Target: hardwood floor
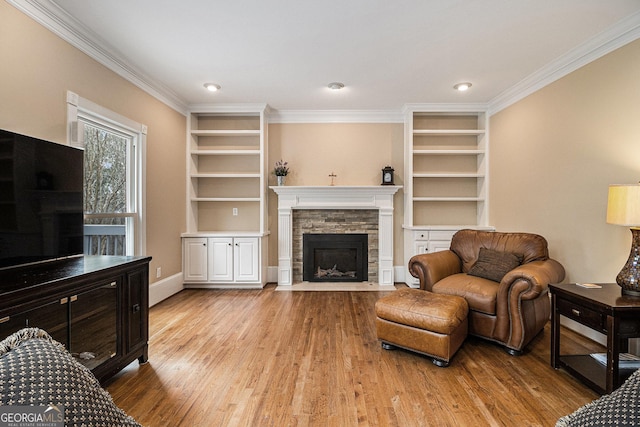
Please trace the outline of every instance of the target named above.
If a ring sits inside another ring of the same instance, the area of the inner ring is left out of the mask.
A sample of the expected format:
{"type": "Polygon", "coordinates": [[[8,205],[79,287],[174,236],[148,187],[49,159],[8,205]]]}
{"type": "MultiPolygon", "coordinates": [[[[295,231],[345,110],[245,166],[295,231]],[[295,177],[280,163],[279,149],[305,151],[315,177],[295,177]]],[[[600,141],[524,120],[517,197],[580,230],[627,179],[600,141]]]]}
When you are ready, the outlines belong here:
{"type": "MultiPolygon", "coordinates": [[[[150,313],[150,340],[149,363],[139,366],[136,361],[111,380],[107,387],[117,405],[146,426],[553,426],[558,419],[599,396],[561,370],[553,370],[549,365],[550,325],[535,339],[525,354],[519,357],[509,356],[500,346],[469,337],[448,368],[437,368],[428,358],[401,350],[391,351],[383,350],[376,338],[374,304],[385,292],[275,292],[273,284],[262,290],[185,290],[153,307],[150,313]]],[[[563,344],[595,350],[592,343],[567,330],[563,330],[563,344]]]]}

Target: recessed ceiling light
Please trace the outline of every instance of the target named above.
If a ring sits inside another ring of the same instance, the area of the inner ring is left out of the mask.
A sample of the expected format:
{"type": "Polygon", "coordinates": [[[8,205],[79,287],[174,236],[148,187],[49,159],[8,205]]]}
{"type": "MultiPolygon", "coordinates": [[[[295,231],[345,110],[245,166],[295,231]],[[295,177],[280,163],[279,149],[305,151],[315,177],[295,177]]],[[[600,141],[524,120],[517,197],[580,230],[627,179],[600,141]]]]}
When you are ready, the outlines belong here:
{"type": "Polygon", "coordinates": [[[328,88],[332,89],[333,90],[340,90],[344,88],[346,86],[342,83],[338,82],[333,82],[329,84],[328,83],[328,88]]]}
{"type": "Polygon", "coordinates": [[[205,83],[204,86],[206,89],[212,92],[215,92],[221,89],[222,88],[218,85],[213,83],[205,83]]]}
{"type": "Polygon", "coordinates": [[[472,85],[471,83],[467,82],[462,82],[462,83],[455,84],[453,88],[456,90],[463,92],[469,89],[472,85]]]}

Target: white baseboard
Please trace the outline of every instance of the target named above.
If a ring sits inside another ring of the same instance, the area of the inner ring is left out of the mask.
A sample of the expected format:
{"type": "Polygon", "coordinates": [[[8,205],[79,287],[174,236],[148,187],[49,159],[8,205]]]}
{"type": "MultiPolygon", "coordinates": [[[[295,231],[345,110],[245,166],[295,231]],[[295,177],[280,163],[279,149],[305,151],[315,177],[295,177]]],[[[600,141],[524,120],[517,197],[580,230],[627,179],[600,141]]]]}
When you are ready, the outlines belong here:
{"type": "Polygon", "coordinates": [[[183,290],[183,272],[179,273],[156,282],[151,285],[149,291],[149,306],[151,307],[177,293],[183,290]]]}
{"type": "Polygon", "coordinates": [[[276,266],[268,266],[267,269],[267,283],[277,283],[278,281],[278,267],[276,266]]]}
{"type": "Polygon", "coordinates": [[[565,327],[602,345],[607,346],[607,336],[596,331],[570,319],[563,316],[560,320],[560,324],[565,327]]]}
{"type": "Polygon", "coordinates": [[[192,283],[184,284],[184,289],[254,289],[252,290],[264,288],[264,284],[257,282],[259,283],[192,283]]]}
{"type": "MultiPolygon", "coordinates": [[[[607,346],[607,336],[563,316],[560,321],[561,325],[602,345],[607,346]]],[[[629,340],[629,352],[635,355],[640,355],[640,338],[634,338],[629,340]]]]}
{"type": "Polygon", "coordinates": [[[402,266],[394,266],[394,282],[397,283],[406,283],[405,276],[405,268],[402,266]]]}

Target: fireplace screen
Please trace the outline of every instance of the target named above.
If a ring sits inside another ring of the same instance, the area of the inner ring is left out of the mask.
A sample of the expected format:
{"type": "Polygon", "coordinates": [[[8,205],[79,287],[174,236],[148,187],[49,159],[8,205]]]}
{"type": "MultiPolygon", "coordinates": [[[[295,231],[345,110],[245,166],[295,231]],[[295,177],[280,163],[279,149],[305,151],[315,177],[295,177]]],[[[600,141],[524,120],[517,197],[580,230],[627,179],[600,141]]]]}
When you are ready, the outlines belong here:
{"type": "Polygon", "coordinates": [[[316,282],[327,281],[339,282],[344,281],[351,281],[358,282],[368,280],[368,261],[367,257],[368,245],[368,234],[315,234],[309,233],[303,235],[303,280],[316,282]]]}

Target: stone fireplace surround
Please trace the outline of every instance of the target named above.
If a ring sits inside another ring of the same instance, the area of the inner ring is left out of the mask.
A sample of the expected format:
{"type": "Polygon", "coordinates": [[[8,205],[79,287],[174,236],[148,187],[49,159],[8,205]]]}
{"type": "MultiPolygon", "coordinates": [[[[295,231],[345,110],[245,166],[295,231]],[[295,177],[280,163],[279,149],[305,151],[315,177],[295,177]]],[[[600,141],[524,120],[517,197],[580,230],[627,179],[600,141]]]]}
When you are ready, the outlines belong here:
{"type": "Polygon", "coordinates": [[[377,250],[369,248],[369,254],[377,254],[377,266],[377,284],[384,286],[393,286],[394,282],[393,257],[393,201],[394,195],[402,186],[278,186],[270,187],[278,196],[278,286],[290,286],[294,284],[293,219],[293,210],[299,209],[314,210],[352,210],[356,209],[377,210],[378,214],[377,250]]]}
{"type": "Polygon", "coordinates": [[[330,210],[312,209],[298,209],[293,211],[292,227],[293,245],[292,249],[293,261],[293,282],[297,283],[304,280],[303,268],[304,262],[303,245],[303,236],[308,233],[325,234],[345,234],[360,233],[368,235],[367,258],[367,270],[368,276],[367,281],[377,283],[378,267],[378,211],[369,209],[334,209],[330,210]]]}

